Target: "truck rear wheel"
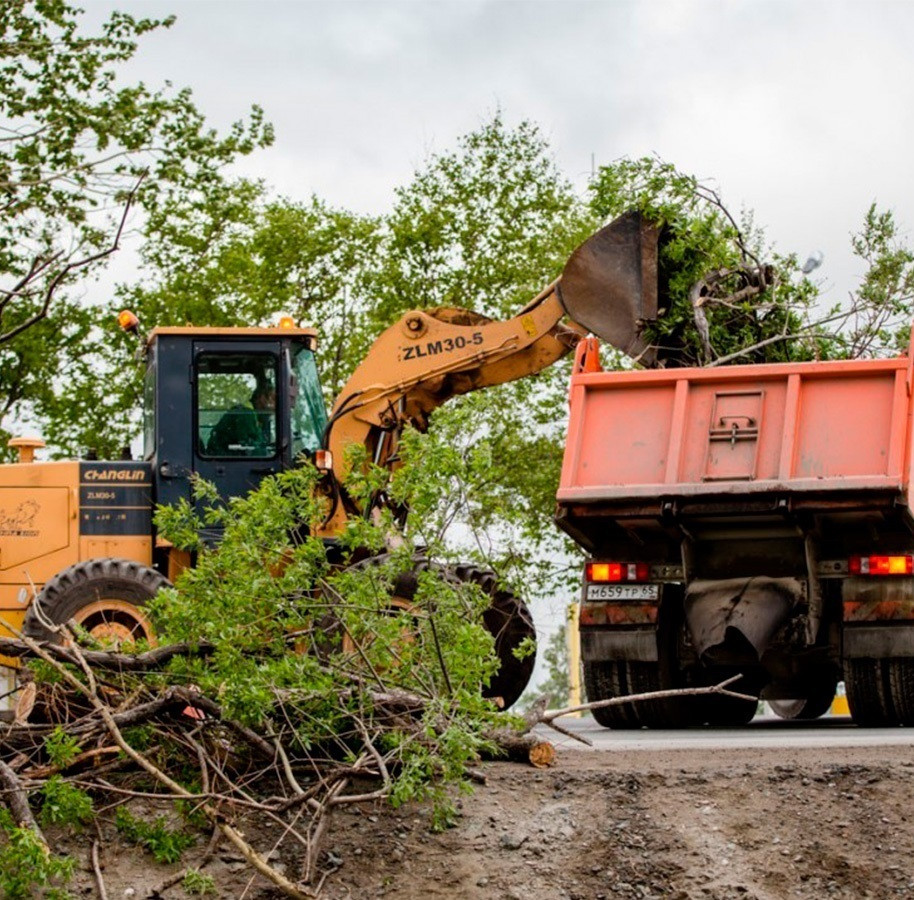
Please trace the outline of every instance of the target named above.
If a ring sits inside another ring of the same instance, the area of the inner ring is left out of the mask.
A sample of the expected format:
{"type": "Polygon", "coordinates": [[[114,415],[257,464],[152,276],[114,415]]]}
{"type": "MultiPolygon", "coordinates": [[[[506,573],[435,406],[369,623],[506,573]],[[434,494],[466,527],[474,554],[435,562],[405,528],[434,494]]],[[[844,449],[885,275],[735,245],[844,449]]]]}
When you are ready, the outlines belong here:
{"type": "Polygon", "coordinates": [[[755,716],[758,706],[757,702],[728,697],[712,696],[701,698],[701,709],[696,718],[701,720],[699,724],[707,724],[713,726],[724,726],[735,727],[748,724],[755,716]]]}
{"type": "Polygon", "coordinates": [[[126,559],[105,558],[86,561],[67,568],[47,582],[27,611],[22,632],[37,641],[62,642],[61,633],[50,626],[65,624],[73,620],[98,640],[117,644],[142,640],[154,644],[154,633],[143,607],[161,588],[171,586],[169,582],[155,570],[126,559]]]}
{"type": "MultiPolygon", "coordinates": [[[[602,662],[584,662],[583,668],[585,691],[590,702],[669,689],[669,685],[664,684],[660,664],[640,661],[622,662],[602,662]]],[[[594,709],[592,713],[596,721],[602,726],[615,729],[651,728],[656,729],[680,728],[688,724],[684,707],[671,700],[645,700],[634,703],[594,709]]]]}
{"type": "Polygon", "coordinates": [[[853,721],[861,727],[914,726],[914,658],[893,658],[889,659],[848,659],[845,664],[845,681],[848,702],[853,721]]]}
{"type": "MultiPolygon", "coordinates": [[[[586,697],[589,702],[606,700],[634,693],[629,687],[629,664],[622,662],[592,662],[584,661],[583,666],[583,674],[586,697]]],[[[642,727],[637,715],[637,707],[634,703],[593,709],[592,714],[597,723],[604,727],[615,729],[632,729],[642,727]]]]}

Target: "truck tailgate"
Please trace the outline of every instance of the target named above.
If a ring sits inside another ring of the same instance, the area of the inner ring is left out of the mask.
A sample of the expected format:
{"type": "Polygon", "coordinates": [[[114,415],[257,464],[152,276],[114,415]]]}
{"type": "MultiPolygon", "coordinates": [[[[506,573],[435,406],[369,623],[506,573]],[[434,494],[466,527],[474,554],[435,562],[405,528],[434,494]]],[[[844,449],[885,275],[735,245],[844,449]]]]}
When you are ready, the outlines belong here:
{"type": "Polygon", "coordinates": [[[560,505],[616,502],[683,497],[875,490],[906,493],[910,476],[911,360],[902,356],[894,359],[779,364],[623,372],[575,372],[571,382],[569,428],[558,495],[560,505]]]}

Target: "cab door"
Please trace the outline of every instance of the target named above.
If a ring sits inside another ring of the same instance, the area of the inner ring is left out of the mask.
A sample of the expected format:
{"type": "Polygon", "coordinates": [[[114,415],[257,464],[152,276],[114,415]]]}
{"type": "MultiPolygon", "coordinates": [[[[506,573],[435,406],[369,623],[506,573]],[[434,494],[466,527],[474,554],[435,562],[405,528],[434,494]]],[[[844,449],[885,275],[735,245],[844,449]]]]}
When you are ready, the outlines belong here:
{"type": "Polygon", "coordinates": [[[193,357],[193,381],[194,385],[193,472],[214,484],[224,499],[247,494],[266,477],[281,471],[287,437],[282,423],[288,418],[286,392],[279,388],[283,384],[280,348],[277,342],[195,342],[193,357]]]}

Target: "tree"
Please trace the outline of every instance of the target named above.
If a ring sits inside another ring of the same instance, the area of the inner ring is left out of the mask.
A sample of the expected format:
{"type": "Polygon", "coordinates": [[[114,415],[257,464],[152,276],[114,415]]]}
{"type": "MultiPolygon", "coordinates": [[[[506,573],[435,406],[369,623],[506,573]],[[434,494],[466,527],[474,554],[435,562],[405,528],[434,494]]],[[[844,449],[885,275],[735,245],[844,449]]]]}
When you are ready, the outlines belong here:
{"type": "Polygon", "coordinates": [[[907,347],[910,337],[914,296],[914,252],[900,241],[894,215],[891,210],[880,210],[874,202],[868,209],[862,230],[851,238],[854,252],[866,265],[866,271],[860,285],[853,295],[848,321],[845,330],[845,354],[850,357],[891,354],[907,347]]]}
{"type": "MultiPolygon", "coordinates": [[[[369,318],[372,334],[412,307],[461,306],[499,319],[511,316],[558,276],[570,252],[592,231],[596,221],[560,171],[537,127],[527,120],[512,129],[500,112],[458,141],[456,150],[431,157],[407,185],[397,191],[396,205],[388,219],[382,263],[373,282],[369,318]]],[[[510,569],[525,593],[553,591],[565,579],[556,563],[572,545],[559,536],[551,519],[564,439],[565,393],[570,364],[567,360],[532,378],[458,398],[434,414],[431,433],[436,439],[462,448],[468,459],[487,458],[485,502],[473,508],[466,522],[469,547],[510,569]]]]}
{"type": "Polygon", "coordinates": [[[795,256],[778,254],[766,245],[763,232],[754,226],[751,214],[744,213],[740,221],[727,209],[717,191],[661,159],[650,157],[623,160],[601,167],[590,186],[592,210],[607,220],[634,207],[661,229],[659,260],[662,314],[646,330],[663,365],[699,365],[858,357],[895,352],[907,344],[914,292],[914,253],[900,241],[893,213],[871,205],[861,231],[851,239],[854,252],[867,266],[860,286],[849,294],[848,300],[823,309],[818,285],[807,276],[812,269],[801,268],[795,256]]]}
{"type": "MultiPolygon", "coordinates": [[[[148,236],[142,252],[142,280],[120,288],[119,296],[148,326],[183,323],[237,325],[274,321],[278,312],[290,312],[305,324],[318,324],[320,361],[328,400],[332,400],[380,331],[410,309],[456,304],[499,318],[511,315],[558,275],[569,252],[590,231],[594,219],[555,166],[545,142],[530,122],[511,129],[499,114],[459,141],[457,150],[433,156],[398,193],[392,213],[375,220],[332,208],[317,198],[305,203],[270,198],[264,185],[245,181],[226,182],[209,192],[205,203],[175,206],[148,236]]],[[[542,562],[525,566],[522,579],[529,582],[555,553],[520,553],[520,541],[551,547],[556,539],[551,520],[558,469],[561,459],[567,364],[531,380],[459,399],[435,414],[434,439],[465,449],[468,458],[467,477],[486,478],[486,501],[467,507],[468,542],[474,551],[508,560],[537,555],[542,562]],[[472,458],[489,460],[484,477],[472,458]]],[[[126,419],[137,391],[133,374],[123,370],[116,378],[126,419]]],[[[112,343],[109,369],[116,373],[114,354],[126,351],[112,343]]]]}
{"type": "Polygon", "coordinates": [[[660,316],[647,327],[647,338],[657,349],[660,365],[714,365],[729,361],[754,362],[809,358],[819,334],[809,323],[819,293],[814,283],[803,276],[794,257],[770,253],[749,215],[741,223],[730,213],[715,190],[659,158],[624,159],[600,168],[590,185],[592,210],[604,219],[611,219],[633,208],[661,230],[658,264],[660,316]]]}
{"type": "Polygon", "coordinates": [[[239,180],[225,183],[208,192],[205,202],[191,206],[176,204],[168,217],[147,238],[142,249],[143,281],[119,287],[120,301],[136,311],[143,322],[158,325],[193,323],[230,326],[270,323],[283,311],[301,322],[320,324],[319,358],[328,396],[334,396],[356,363],[350,344],[364,329],[366,273],[375,265],[381,239],[379,221],[332,207],[315,197],[306,203],[270,198],[262,183],[239,180]]]}
{"type": "Polygon", "coordinates": [[[74,441],[93,436],[94,428],[80,428],[74,421],[90,403],[85,370],[98,340],[91,303],[75,289],[78,282],[84,292],[114,241],[127,199],[132,192],[150,227],[156,227],[176,205],[190,204],[219,186],[224,165],[273,139],[258,107],[222,135],[208,128],[189,91],[121,83],[118,69],[133,56],[143,35],[172,24],[173,19],[140,19],[115,11],[95,35],[83,32],[80,11],[63,0],[11,0],[0,9],[0,210],[0,386],[3,392],[0,414],[50,420],[49,437],[70,452],[74,441]],[[73,405],[56,393],[66,383],[73,405]]]}

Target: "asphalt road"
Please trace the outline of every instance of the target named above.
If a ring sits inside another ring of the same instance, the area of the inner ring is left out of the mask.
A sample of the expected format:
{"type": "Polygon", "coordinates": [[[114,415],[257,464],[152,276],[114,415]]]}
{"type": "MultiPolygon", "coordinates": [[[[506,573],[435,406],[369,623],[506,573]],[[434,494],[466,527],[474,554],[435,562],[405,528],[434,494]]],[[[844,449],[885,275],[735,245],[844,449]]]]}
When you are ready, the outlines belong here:
{"type": "Polygon", "coordinates": [[[914,745],[914,728],[862,728],[855,726],[848,716],[830,716],[810,722],[798,722],[783,720],[773,716],[757,716],[752,722],[739,728],[707,727],[678,730],[613,730],[600,727],[591,717],[575,719],[568,716],[557,721],[562,727],[591,742],[591,746],[539,725],[537,731],[562,751],[613,751],[693,749],[723,750],[728,749],[829,747],[856,747],[914,745]]]}

